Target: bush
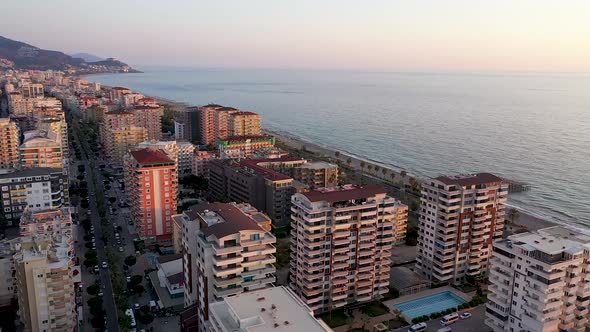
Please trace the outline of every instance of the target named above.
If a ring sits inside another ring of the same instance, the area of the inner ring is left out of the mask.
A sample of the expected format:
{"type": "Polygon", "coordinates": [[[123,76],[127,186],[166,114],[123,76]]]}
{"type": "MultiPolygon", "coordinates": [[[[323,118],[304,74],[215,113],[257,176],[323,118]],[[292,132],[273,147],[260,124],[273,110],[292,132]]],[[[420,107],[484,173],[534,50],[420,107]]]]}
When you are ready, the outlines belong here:
{"type": "Polygon", "coordinates": [[[146,325],[151,323],[154,319],[154,317],[152,313],[140,311],[138,315],[138,319],[142,324],[146,325]]]}
{"type": "Polygon", "coordinates": [[[102,309],[103,303],[102,299],[99,297],[94,297],[90,299],[87,302],[90,308],[94,307],[102,309]]]}
{"type": "Polygon", "coordinates": [[[133,286],[133,290],[139,295],[141,295],[144,291],[145,293],[145,287],[143,285],[139,284],[133,286]]]}
{"type": "Polygon", "coordinates": [[[93,243],[91,242],[86,242],[85,245],[86,248],[91,249],[93,245],[93,243]]]}

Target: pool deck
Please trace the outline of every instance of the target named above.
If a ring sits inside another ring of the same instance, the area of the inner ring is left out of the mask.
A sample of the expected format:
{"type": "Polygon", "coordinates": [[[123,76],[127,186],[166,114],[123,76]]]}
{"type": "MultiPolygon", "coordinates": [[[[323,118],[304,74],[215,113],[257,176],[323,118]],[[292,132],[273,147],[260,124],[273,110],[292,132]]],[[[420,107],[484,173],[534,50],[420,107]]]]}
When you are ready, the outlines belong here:
{"type": "MultiPolygon", "coordinates": [[[[394,310],[393,306],[397,304],[421,298],[440,293],[446,292],[450,292],[455,295],[467,302],[471,301],[472,295],[464,293],[452,287],[448,286],[432,289],[427,289],[421,292],[404,296],[394,299],[383,302],[383,303],[389,310],[393,312],[394,310]]],[[[411,318],[406,316],[402,313],[402,315],[406,320],[411,321],[411,318]]]]}

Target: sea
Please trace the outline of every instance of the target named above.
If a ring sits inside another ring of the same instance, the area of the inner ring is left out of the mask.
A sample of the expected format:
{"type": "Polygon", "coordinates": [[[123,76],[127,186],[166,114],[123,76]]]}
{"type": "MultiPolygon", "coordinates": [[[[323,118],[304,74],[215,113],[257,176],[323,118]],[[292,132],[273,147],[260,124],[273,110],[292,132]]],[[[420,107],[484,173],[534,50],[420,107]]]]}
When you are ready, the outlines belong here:
{"type": "Polygon", "coordinates": [[[590,74],[560,73],[448,73],[334,71],[336,70],[141,68],[145,73],[94,75],[86,79],[112,86],[124,86],[144,94],[196,105],[215,103],[261,113],[265,127],[294,137],[394,167],[405,169],[411,174],[422,177],[479,172],[489,172],[531,185],[529,191],[510,195],[509,204],[537,217],[564,224],[590,227],[590,74]]]}

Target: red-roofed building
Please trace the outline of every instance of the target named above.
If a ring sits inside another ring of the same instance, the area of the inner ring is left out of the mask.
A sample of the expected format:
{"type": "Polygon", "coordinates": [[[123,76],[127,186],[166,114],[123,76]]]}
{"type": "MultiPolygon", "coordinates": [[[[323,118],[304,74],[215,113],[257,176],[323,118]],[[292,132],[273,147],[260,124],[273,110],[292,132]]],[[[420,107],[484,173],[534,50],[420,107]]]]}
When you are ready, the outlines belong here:
{"type": "Polygon", "coordinates": [[[199,114],[199,139],[202,144],[215,144],[220,139],[224,139],[231,136],[258,136],[262,135],[261,124],[261,118],[257,113],[241,111],[231,107],[226,107],[214,104],[211,104],[198,108],[199,114]]]}
{"type": "Polygon", "coordinates": [[[123,99],[123,96],[126,94],[132,93],[132,90],[122,87],[114,87],[110,89],[109,94],[111,101],[118,103],[122,103],[123,99]]]}
{"type": "Polygon", "coordinates": [[[164,246],[172,245],[173,226],[172,215],[176,213],[177,199],[177,174],[175,161],[169,158],[165,152],[159,149],[151,149],[147,148],[130,151],[127,156],[125,170],[125,185],[128,201],[131,206],[132,215],[141,238],[145,239],[147,244],[158,244],[164,246]]]}

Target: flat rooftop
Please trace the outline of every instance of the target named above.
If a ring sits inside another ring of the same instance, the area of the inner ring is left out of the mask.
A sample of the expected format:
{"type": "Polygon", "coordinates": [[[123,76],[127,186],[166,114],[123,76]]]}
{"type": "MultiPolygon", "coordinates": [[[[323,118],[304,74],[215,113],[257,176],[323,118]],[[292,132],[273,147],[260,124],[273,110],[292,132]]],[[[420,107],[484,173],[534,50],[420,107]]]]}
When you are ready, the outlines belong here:
{"type": "Polygon", "coordinates": [[[335,168],[338,166],[337,165],[322,161],[315,161],[317,162],[312,162],[306,163],[300,166],[299,167],[299,168],[314,169],[318,169],[335,168]]]}
{"type": "Polygon", "coordinates": [[[466,186],[500,182],[504,181],[499,177],[490,173],[477,173],[473,174],[468,174],[448,176],[441,176],[433,178],[447,185],[453,185],[466,186]]]}
{"type": "Polygon", "coordinates": [[[372,197],[378,194],[386,194],[386,190],[382,186],[376,185],[356,186],[358,185],[345,185],[345,186],[326,188],[321,188],[317,190],[302,193],[310,202],[319,202],[324,201],[332,203],[336,202],[347,201],[365,198],[372,197]]]}
{"type": "Polygon", "coordinates": [[[286,288],[281,286],[241,294],[226,298],[222,301],[210,304],[209,308],[212,316],[228,330],[238,332],[302,332],[332,331],[327,325],[313,317],[311,310],[286,288]]]}
{"type": "Polygon", "coordinates": [[[201,221],[201,228],[205,236],[214,235],[219,239],[229,235],[238,233],[245,230],[264,231],[252,217],[246,214],[233,204],[227,203],[202,203],[191,207],[186,213],[188,217],[192,220],[196,219],[201,221]]]}
{"type": "Polygon", "coordinates": [[[518,234],[510,236],[506,241],[500,242],[505,245],[511,244],[521,246],[529,250],[537,250],[552,255],[558,254],[562,252],[567,252],[574,253],[582,249],[582,247],[590,248],[590,236],[581,232],[573,230],[560,226],[556,226],[552,227],[546,228],[534,232],[518,234]]]}
{"type": "Polygon", "coordinates": [[[145,148],[146,149],[141,149],[129,152],[131,155],[139,164],[144,165],[167,164],[174,164],[174,161],[169,158],[163,151],[159,149],[155,149],[145,148]]]}

